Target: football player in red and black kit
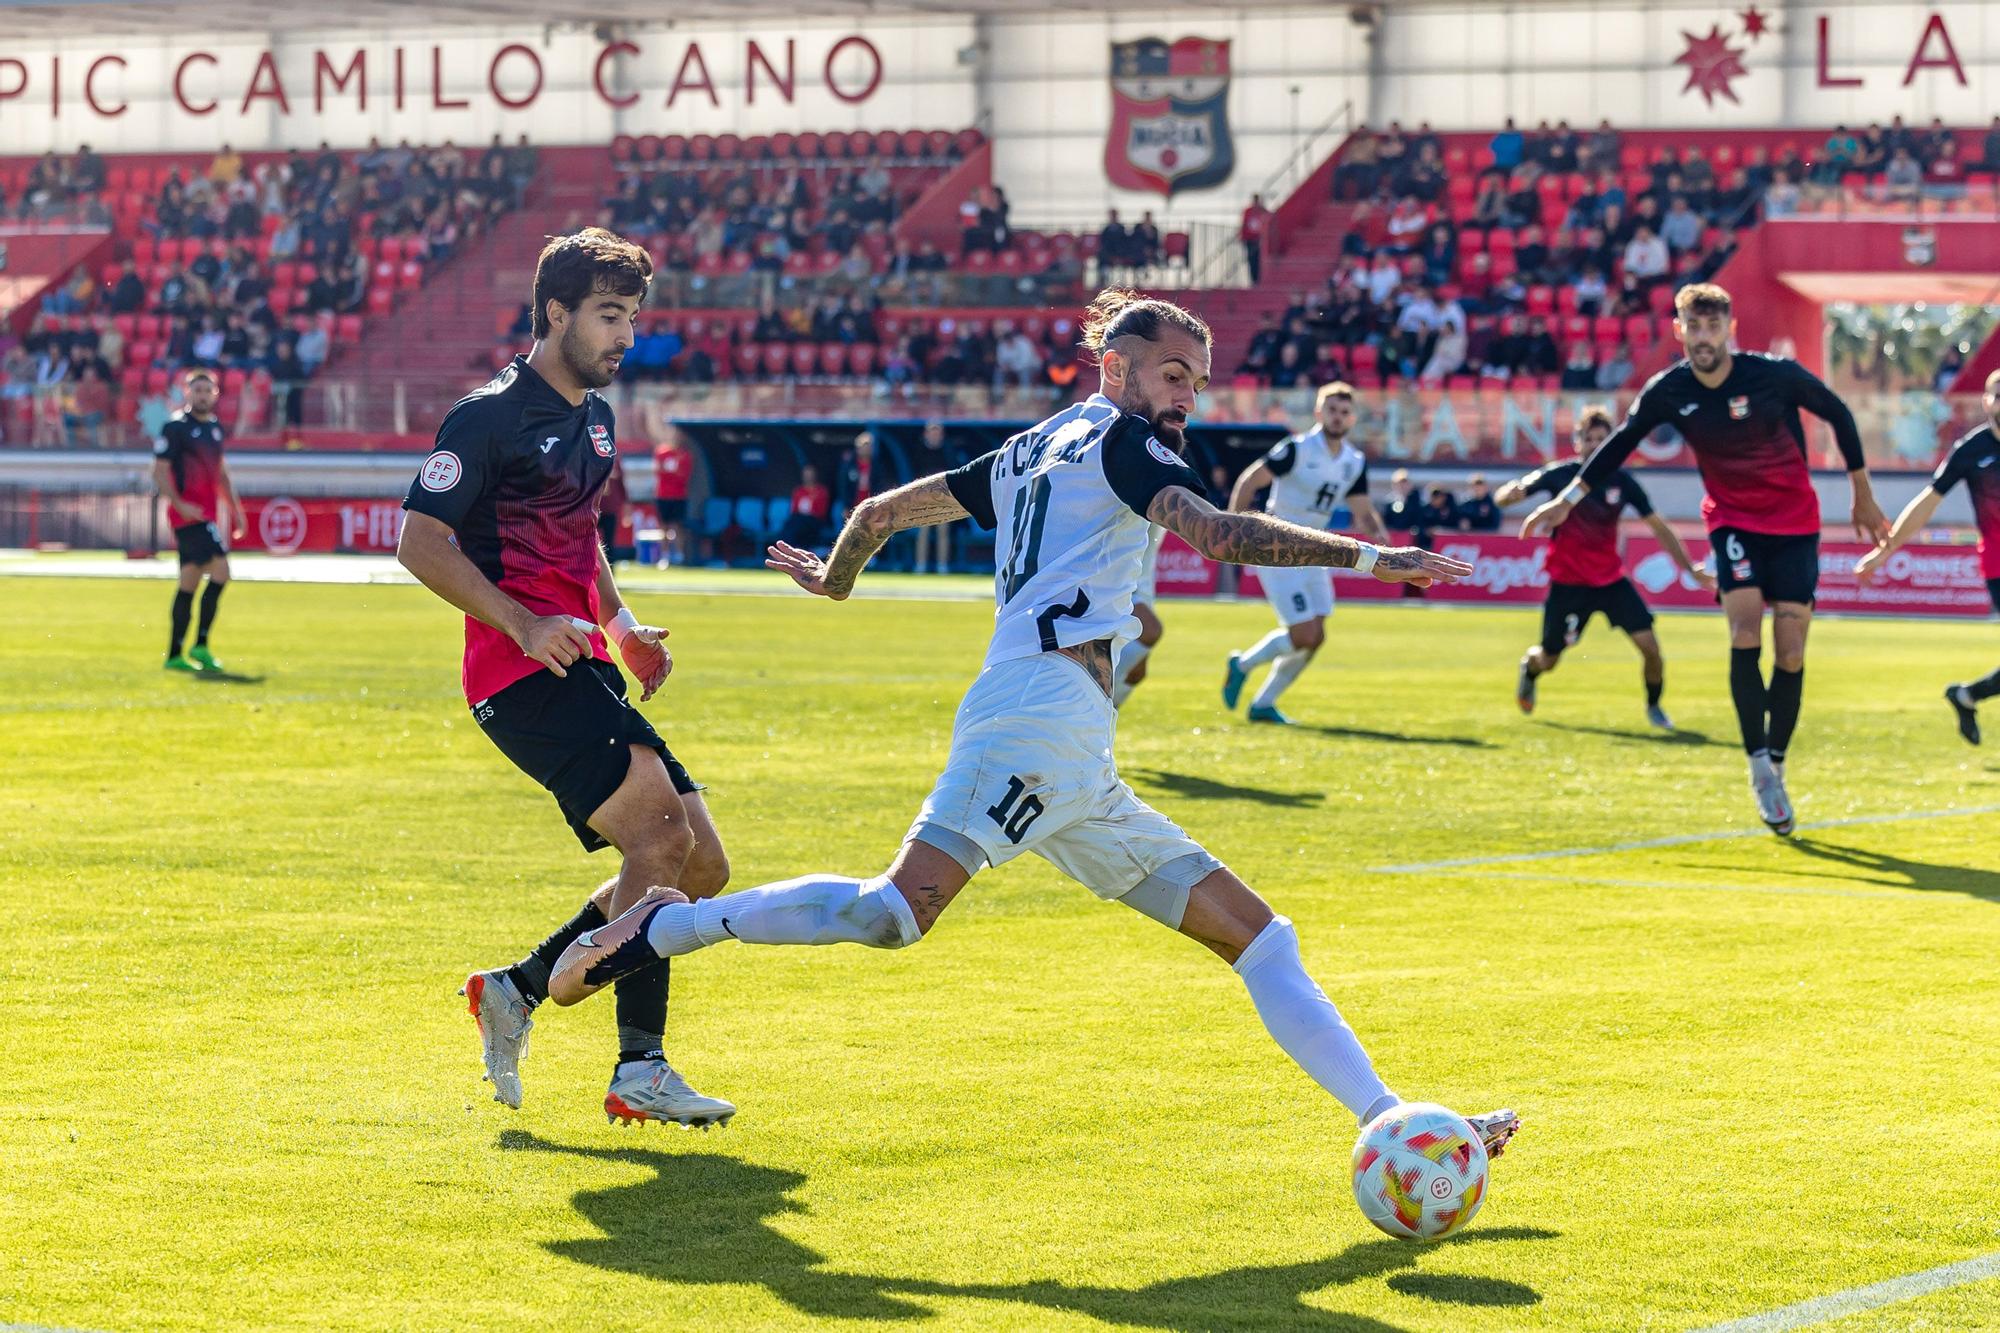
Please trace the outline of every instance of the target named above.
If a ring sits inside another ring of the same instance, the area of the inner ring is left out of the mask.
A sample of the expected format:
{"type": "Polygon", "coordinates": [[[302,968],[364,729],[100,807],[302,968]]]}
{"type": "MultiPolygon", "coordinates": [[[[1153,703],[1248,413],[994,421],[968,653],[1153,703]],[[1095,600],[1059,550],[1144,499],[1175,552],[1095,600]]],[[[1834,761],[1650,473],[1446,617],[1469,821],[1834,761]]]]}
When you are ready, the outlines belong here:
{"type": "MultiPolygon", "coordinates": [[[[1627,633],[1642,656],[1648,722],[1664,731],[1674,729],[1660,702],[1664,686],[1664,664],[1649,609],[1625,572],[1619,544],[1619,521],[1625,508],[1646,522],[1663,548],[1678,567],[1711,592],[1717,588],[1715,577],[1693,563],[1678,535],[1653,509],[1644,490],[1630,473],[1620,470],[1603,489],[1586,496],[1569,519],[1554,531],[1548,562],[1550,589],[1544,609],[1541,640],[1521,658],[1516,699],[1524,713],[1535,709],[1537,678],[1554,669],[1564,651],[1579,640],[1593,614],[1601,612],[1612,626],[1627,633]]],[[[1500,487],[1494,499],[1503,509],[1535,494],[1559,495],[1581,470],[1584,460],[1611,435],[1613,420],[1608,408],[1594,404],[1579,411],[1573,431],[1576,459],[1548,465],[1500,487]]]]}
{"type": "Polygon", "coordinates": [[[1707,492],[1701,509],[1708,524],[1732,647],[1730,683],[1760,816],[1773,831],[1788,836],[1796,825],[1793,807],[1785,788],[1785,757],[1801,706],[1805,646],[1819,572],[1820,505],[1811,474],[1799,411],[1805,409],[1830,424],[1850,477],[1854,528],[1872,541],[1885,537],[1889,526],[1874,498],[1853,414],[1825,384],[1791,359],[1730,349],[1735,326],[1728,292],[1712,284],[1691,284],[1677,292],[1675,328],[1686,357],[1648,381],[1634,400],[1626,420],[1590,458],[1563,494],[1536,509],[1523,524],[1524,536],[1559,527],[1585,496],[1608,485],[1639,444],[1659,426],[1674,426],[1693,452],[1707,492]],[[1774,669],[1767,685],[1761,669],[1762,619],[1767,604],[1773,612],[1774,669]]]}
{"type": "MultiPolygon", "coordinates": [[[[1865,582],[1872,578],[1895,551],[1920,533],[1950,490],[1961,482],[1967,486],[1979,534],[1978,547],[1982,571],[1996,611],[2000,611],[2000,371],[1995,371],[1985,380],[1983,404],[1990,421],[1959,439],[1926,487],[1905,507],[1885,540],[1856,564],[1856,575],[1865,582]]],[[[1960,733],[1966,741],[1977,746],[1982,741],[1975,708],[1980,701],[2000,695],[2000,667],[1980,678],[1946,686],[1944,697],[1955,713],[1960,733]]]]}
{"type": "MultiPolygon", "coordinates": [[[[649,700],[672,668],[660,629],[640,625],[621,599],[599,536],[597,517],[617,457],[612,410],[594,390],[609,385],[634,338],[633,324],[653,271],[646,250],[594,227],[550,242],[541,254],[534,281],[534,347],[449,411],[408,497],[398,559],[426,586],[466,613],[462,686],[476,722],[508,758],[551,792],[586,851],[614,845],[624,857],[619,874],[598,888],[571,920],[515,965],[472,974],[463,991],[478,1022],[496,1101],[520,1106],[519,1064],[535,1007],[546,997],[550,967],[573,940],[621,914],[656,885],[706,897],[725,886],[728,863],[698,786],[632,703],[606,643],[614,645],[649,700]]],[[[620,1054],[605,1101],[607,1114],[626,1122],[656,1119],[696,1125],[725,1122],[736,1108],[693,1091],[663,1057],[668,979],[665,965],[620,980],[616,998],[620,1054]]]]}
{"type": "Polygon", "coordinates": [[[225,430],[215,415],[219,389],[211,372],[197,368],[184,375],[185,408],[167,419],[154,446],[153,480],[167,504],[179,561],[179,583],[173,603],[169,649],[163,666],[178,671],[222,670],[208,648],[209,636],[230,571],[222,531],[226,509],[231,540],[244,536],[244,514],[223,459],[225,430]],[[194,607],[194,594],[205,575],[209,583],[201,598],[195,644],[184,655],[183,648],[194,607]]]}

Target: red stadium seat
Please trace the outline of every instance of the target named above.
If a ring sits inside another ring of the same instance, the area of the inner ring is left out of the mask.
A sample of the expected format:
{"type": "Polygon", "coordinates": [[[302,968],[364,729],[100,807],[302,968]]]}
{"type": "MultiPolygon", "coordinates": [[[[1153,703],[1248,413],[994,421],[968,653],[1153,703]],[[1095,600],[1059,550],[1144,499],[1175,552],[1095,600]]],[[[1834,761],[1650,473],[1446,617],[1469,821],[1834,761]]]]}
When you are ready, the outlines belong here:
{"type": "Polygon", "coordinates": [[[803,377],[817,375],[820,363],[820,349],[817,344],[802,342],[790,345],[790,369],[796,375],[803,377]]]}
{"type": "Polygon", "coordinates": [[[821,150],[824,156],[831,160],[844,160],[849,156],[849,145],[847,135],[837,131],[825,134],[821,140],[821,150]]]}
{"type": "Polygon", "coordinates": [[[948,155],[954,144],[954,136],[949,132],[941,129],[926,132],[926,151],[928,155],[941,158],[948,155]]]}
{"type": "Polygon", "coordinates": [[[127,403],[143,394],[148,371],[143,365],[131,364],[119,373],[119,389],[121,396],[127,403]]]}
{"type": "Polygon", "coordinates": [[[1590,317],[1578,315],[1569,317],[1561,322],[1560,336],[1565,343],[1572,343],[1589,340],[1592,328],[1592,322],[1590,317]]]}
{"type": "Polygon", "coordinates": [[[1526,294],[1526,307],[1530,314],[1546,316],[1554,312],[1554,289],[1543,284],[1529,287],[1526,294]]]}
{"type": "Polygon", "coordinates": [[[1675,291],[1672,285],[1664,282],[1652,287],[1648,294],[1648,305],[1655,315],[1670,315],[1673,309],[1675,291]]]}
{"type": "Polygon", "coordinates": [[[787,159],[797,156],[796,136],[788,132],[781,132],[771,135],[769,142],[769,150],[772,158],[787,159]]]}
{"type": "Polygon", "coordinates": [[[901,138],[897,131],[885,129],[874,134],[871,151],[879,157],[892,158],[898,154],[901,138]]]}
{"type": "Polygon", "coordinates": [[[393,309],[394,297],[391,289],[385,286],[375,286],[369,290],[367,300],[368,313],[375,315],[388,315],[393,309]]]}
{"type": "Polygon", "coordinates": [[[847,153],[850,158],[866,157],[875,151],[876,137],[873,133],[863,130],[853,130],[847,134],[847,153]]]}
{"type": "Polygon", "coordinates": [[[738,135],[726,132],[716,137],[714,145],[714,156],[718,161],[733,162],[742,158],[742,140],[738,135]]]}
{"type": "Polygon", "coordinates": [[[400,262],[404,254],[404,239],[399,236],[386,236],[379,239],[377,253],[380,260],[392,265],[400,262]]]}
{"type": "Polygon", "coordinates": [[[1163,249],[1164,255],[1168,263],[1186,267],[1189,263],[1191,244],[1189,233],[1183,232],[1169,232],[1164,236],[1163,249]]]}
{"type": "Polygon", "coordinates": [[[1454,180],[1468,173],[1470,162],[1469,152],[1464,146],[1455,144],[1446,148],[1444,154],[1444,162],[1449,176],[1454,180]]]}
{"type": "Polygon", "coordinates": [[[167,391],[169,380],[169,372],[161,367],[147,370],[145,380],[145,392],[149,395],[160,395],[167,391]]]}
{"type": "Polygon", "coordinates": [[[1633,145],[1624,145],[1620,151],[1620,168],[1627,173],[1642,170],[1646,164],[1646,153],[1644,147],[1633,145]]]}
{"type": "Polygon", "coordinates": [[[1379,353],[1374,345],[1367,343],[1356,343],[1352,349],[1350,371],[1356,380],[1371,378],[1380,383],[1379,353]]]}
{"type": "Polygon", "coordinates": [[[1455,209],[1459,205],[1472,205],[1476,195],[1476,179],[1469,175],[1455,175],[1448,179],[1446,187],[1446,198],[1455,209]]]}
{"type": "Polygon", "coordinates": [[[1517,238],[1512,231],[1494,227],[1488,234],[1488,248],[1497,257],[1503,253],[1511,259],[1516,246],[1517,238]]]}
{"type": "Polygon", "coordinates": [[[139,316],[131,313],[120,313],[112,316],[113,325],[124,339],[129,343],[137,337],[139,316]]]}
{"type": "Polygon", "coordinates": [[[790,347],[787,343],[773,342],[760,344],[763,370],[765,374],[772,376],[781,376],[786,372],[790,364],[790,347]]]}
{"type": "Polygon", "coordinates": [[[858,343],[848,349],[848,370],[851,375],[861,377],[869,376],[873,372],[877,348],[871,343],[858,343]]]}
{"type": "Polygon", "coordinates": [[[141,269],[149,267],[158,261],[158,249],[155,240],[149,236],[142,236],[135,239],[132,244],[132,261],[141,269]]]}
{"type": "Polygon", "coordinates": [[[762,162],[770,158],[770,136],[758,134],[749,136],[743,142],[743,155],[745,159],[754,162],[762,162]]]}
{"type": "Polygon", "coordinates": [[[1625,338],[1637,348],[1651,345],[1655,339],[1655,328],[1653,318],[1645,315],[1633,315],[1626,318],[1623,325],[1625,338]]]}
{"type": "Polygon", "coordinates": [[[416,289],[423,284],[424,266],[420,260],[411,259],[404,262],[398,273],[398,282],[400,287],[406,290],[416,289]]]}
{"type": "Polygon", "coordinates": [[[1595,318],[1591,327],[1591,334],[1593,341],[1601,345],[1614,345],[1623,339],[1623,321],[1615,315],[1602,315],[1595,318]]]}
{"type": "Polygon", "coordinates": [[[363,320],[361,315],[353,313],[339,315],[335,325],[334,338],[336,342],[344,344],[356,343],[361,340],[363,329],[363,320]]]}
{"type": "Polygon", "coordinates": [[[621,166],[629,164],[635,160],[637,151],[637,141],[632,135],[620,134],[614,137],[610,147],[610,156],[613,163],[621,166]]]}
{"type": "Polygon", "coordinates": [[[702,132],[693,136],[688,141],[688,156],[691,161],[698,163],[705,163],[713,161],[715,157],[715,137],[702,132]]]}
{"type": "Polygon", "coordinates": [[[296,272],[296,284],[302,288],[309,286],[317,279],[319,271],[317,265],[311,262],[302,262],[297,265],[296,272]]]}
{"type": "Polygon", "coordinates": [[[140,339],[148,341],[157,341],[163,336],[164,328],[163,318],[157,314],[143,313],[137,317],[137,334],[140,339]]]}
{"type": "Polygon", "coordinates": [[[832,342],[819,344],[817,350],[818,367],[819,373],[829,376],[842,376],[846,374],[849,348],[846,344],[832,342]]]}
{"type": "Polygon", "coordinates": [[[762,361],[760,348],[757,344],[745,342],[737,345],[734,350],[734,361],[737,372],[744,377],[755,377],[759,371],[762,361]]]}
{"type": "Polygon", "coordinates": [[[926,155],[927,137],[923,131],[912,129],[902,132],[898,140],[898,155],[906,159],[916,159],[926,155]]]}
{"type": "Polygon", "coordinates": [[[975,151],[986,142],[984,133],[975,127],[968,127],[957,132],[951,139],[952,147],[962,154],[969,154],[975,151]]]}
{"type": "Polygon", "coordinates": [[[821,137],[817,132],[807,131],[796,136],[794,143],[794,156],[803,159],[816,159],[822,156],[822,144],[821,137]]]}
{"type": "Polygon", "coordinates": [[[1578,297],[1573,287],[1565,285],[1556,290],[1556,307],[1558,312],[1565,316],[1570,316],[1578,313],[1578,297]]]}

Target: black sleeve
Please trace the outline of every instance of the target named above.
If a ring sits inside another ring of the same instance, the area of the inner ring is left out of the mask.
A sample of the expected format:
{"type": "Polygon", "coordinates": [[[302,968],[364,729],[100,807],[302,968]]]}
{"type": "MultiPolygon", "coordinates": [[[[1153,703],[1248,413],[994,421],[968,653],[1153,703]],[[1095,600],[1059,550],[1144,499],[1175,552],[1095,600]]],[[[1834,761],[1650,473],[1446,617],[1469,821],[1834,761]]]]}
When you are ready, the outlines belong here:
{"type": "Polygon", "coordinates": [[[1794,361],[1779,362],[1785,369],[1788,386],[1791,390],[1794,402],[1830,425],[1847,470],[1856,471],[1865,467],[1865,458],[1861,439],[1853,415],[1841,398],[1816,376],[1794,361]]]}
{"type": "Polygon", "coordinates": [[[1267,451],[1262,460],[1264,465],[1274,477],[1280,477],[1288,474],[1296,464],[1297,450],[1295,442],[1291,437],[1287,437],[1267,451]]]}
{"type": "Polygon", "coordinates": [[[1616,480],[1620,488],[1622,501],[1637,517],[1644,518],[1650,517],[1654,511],[1650,498],[1638,480],[1629,472],[1622,470],[1617,475],[1616,480]]]}
{"type": "Polygon", "coordinates": [[[470,509],[494,482],[493,412],[484,409],[490,400],[478,400],[453,407],[439,427],[433,451],[425,460],[403,503],[403,508],[438,519],[456,531],[470,509]]]}
{"type": "Polygon", "coordinates": [[[1665,400],[1659,386],[1670,370],[1654,377],[1636,396],[1625,420],[1586,461],[1578,476],[1591,491],[1601,490],[1651,432],[1667,420],[1665,400]]]}
{"type": "Polygon", "coordinates": [[[1368,473],[1365,459],[1356,479],[1344,495],[1348,498],[1358,495],[1366,496],[1368,492],[1368,473]]]}
{"type": "Polygon", "coordinates": [[[1930,483],[1931,488],[1941,496],[1948,494],[1950,490],[1968,476],[1973,465],[1971,445],[1979,437],[1976,432],[1961,439],[1936,469],[1930,483]]]}
{"type": "Polygon", "coordinates": [[[156,438],[154,448],[154,457],[166,460],[178,470],[180,459],[185,448],[185,433],[179,427],[179,421],[170,418],[162,427],[160,435],[156,438]]]}
{"type": "Polygon", "coordinates": [[[1559,483],[1556,478],[1563,468],[1564,464],[1550,463],[1520,478],[1517,483],[1521,487],[1524,497],[1539,494],[1557,494],[1565,482],[1559,483]]]}
{"type": "Polygon", "coordinates": [[[950,492],[980,526],[991,530],[998,525],[992,498],[991,479],[994,465],[1000,452],[995,449],[943,474],[950,492]]]}
{"type": "Polygon", "coordinates": [[[1123,417],[1112,427],[1103,444],[1102,458],[1105,477],[1113,492],[1136,513],[1146,517],[1151,503],[1161,491],[1178,485],[1201,497],[1206,493],[1198,475],[1172,450],[1153,436],[1150,426],[1143,418],[1123,417]]]}

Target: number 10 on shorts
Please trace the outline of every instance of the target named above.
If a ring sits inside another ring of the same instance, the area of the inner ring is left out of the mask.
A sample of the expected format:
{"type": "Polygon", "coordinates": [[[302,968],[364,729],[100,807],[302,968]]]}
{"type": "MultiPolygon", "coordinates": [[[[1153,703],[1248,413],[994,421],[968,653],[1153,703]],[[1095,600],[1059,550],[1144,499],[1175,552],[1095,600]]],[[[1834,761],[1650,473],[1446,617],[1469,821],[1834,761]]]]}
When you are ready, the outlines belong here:
{"type": "Polygon", "coordinates": [[[1018,845],[1026,835],[1034,821],[1044,812],[1044,804],[1038,796],[1030,795],[1023,797],[1027,785],[1019,776],[1008,778],[1008,789],[1001,799],[985,812],[999,826],[1012,843],[1018,845]]]}

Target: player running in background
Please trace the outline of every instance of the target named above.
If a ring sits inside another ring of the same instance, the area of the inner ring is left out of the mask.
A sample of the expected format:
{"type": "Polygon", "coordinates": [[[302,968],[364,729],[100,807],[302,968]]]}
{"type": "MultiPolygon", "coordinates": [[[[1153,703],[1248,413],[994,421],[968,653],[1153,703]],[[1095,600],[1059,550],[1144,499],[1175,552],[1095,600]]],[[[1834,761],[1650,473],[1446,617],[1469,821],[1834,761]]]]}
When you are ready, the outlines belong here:
{"type": "Polygon", "coordinates": [[[1853,527],[1873,541],[1885,536],[1889,527],[1873,495],[1858,431],[1848,407],[1822,382],[1791,359],[1730,349],[1735,328],[1728,291],[1712,284],[1691,284],[1677,292],[1675,328],[1686,357],[1652,378],[1637,395],[1625,421],[1590,458],[1562,494],[1539,507],[1523,522],[1524,537],[1558,528],[1585,497],[1610,485],[1638,445],[1659,426],[1674,426],[1694,453],[1706,492],[1701,510],[1708,525],[1731,643],[1730,685],[1760,817],[1775,833],[1789,835],[1796,817],[1785,784],[1785,758],[1800,712],[1807,635],[1816,593],[1821,520],[1799,410],[1803,408],[1831,425],[1851,482],[1853,527]],[[1768,684],[1761,670],[1762,622],[1766,606],[1772,611],[1774,666],[1768,684]]]}
{"type": "MultiPolygon", "coordinates": [[[[1350,567],[1388,582],[1458,580],[1471,566],[1413,548],[1388,550],[1263,514],[1218,511],[1204,499],[1202,481],[1181,459],[1185,421],[1210,375],[1209,329],[1177,305],[1109,290],[1094,301],[1084,340],[1101,364],[1102,390],[960,468],[928,477],[869,500],[852,511],[828,561],[781,543],[768,560],[814,594],[844,601],[867,560],[900,530],[972,517],[996,531],[996,622],[986,661],[959,708],[946,767],[886,873],[867,879],[820,873],[696,903],[666,893],[578,940],[558,963],[551,994],[569,1004],[630,969],[730,939],[759,944],[857,944],[896,949],[917,943],[974,874],[1032,850],[1087,887],[1202,943],[1235,968],[1272,1037],[1302,1068],[1364,1123],[1401,1100],[1384,1085],[1352,1030],[1304,968],[1293,924],[1121,780],[1113,763],[1113,644],[1135,632],[1131,605],[1151,522],[1176,533],[1209,558],[1248,565],[1350,567]]],[[[1504,1110],[1473,1122],[1496,1154],[1520,1122],[1504,1110]]]]}
{"type": "MultiPolygon", "coordinates": [[[[1664,686],[1664,665],[1649,609],[1625,572],[1619,541],[1619,519],[1626,508],[1645,521],[1675,565],[1712,593],[1717,588],[1715,577],[1693,563],[1678,535],[1653,509],[1643,488],[1630,473],[1620,469],[1602,490],[1585,497],[1568,520],[1555,530],[1548,559],[1550,586],[1543,613],[1541,640],[1520,659],[1516,701],[1524,713],[1534,712],[1537,678],[1554,669],[1566,649],[1579,641],[1592,615],[1601,612],[1612,626],[1626,632],[1642,656],[1647,721],[1669,732],[1673,727],[1660,702],[1664,686]]],[[[1573,431],[1576,459],[1547,465],[1500,487],[1494,501],[1503,509],[1535,494],[1560,494],[1582,469],[1583,461],[1611,435],[1613,421],[1608,408],[1592,404],[1579,412],[1573,431]]]]}
{"type": "MultiPolygon", "coordinates": [[[[1337,505],[1348,504],[1360,529],[1374,542],[1385,542],[1388,534],[1369,496],[1366,456],[1346,439],[1356,420],[1354,389],[1344,382],[1323,385],[1316,398],[1317,425],[1309,432],[1284,439],[1238,476],[1228,501],[1231,512],[1248,512],[1258,489],[1269,488],[1264,512],[1281,519],[1316,529],[1326,528],[1337,505]]],[[[1275,705],[1325,642],[1325,620],[1334,606],[1333,578],[1327,567],[1259,568],[1258,576],[1279,625],[1250,648],[1228,656],[1222,694],[1225,707],[1234,710],[1250,671],[1268,662],[1271,668],[1246,714],[1250,722],[1290,725],[1275,705]]]]}
{"type": "Polygon", "coordinates": [[[219,392],[212,372],[195,368],[184,375],[185,408],[167,419],[154,445],[153,480],[167,505],[178,554],[178,587],[173,601],[169,648],[164,663],[165,669],[186,672],[223,669],[207,645],[230,569],[223,537],[223,512],[227,510],[231,541],[245,536],[244,513],[224,461],[224,427],[215,414],[219,392]],[[201,598],[194,646],[182,653],[194,606],[194,595],[205,575],[209,583],[201,598]]]}
{"type": "MultiPolygon", "coordinates": [[[[1945,496],[1961,482],[1967,485],[1979,533],[1978,550],[1987,587],[1996,609],[2000,612],[2000,371],[1994,371],[1985,381],[1983,402],[1990,421],[1958,439],[1930,483],[1913,498],[1898,517],[1886,538],[1856,564],[1856,575],[1865,582],[1873,578],[1890,556],[1922,531],[1945,496]]],[[[2000,695],[2000,667],[1976,680],[1948,685],[1943,695],[1955,714],[1960,733],[1966,741],[1977,746],[1982,741],[1976,714],[1978,702],[2000,695]]]]}
{"type": "MultiPolygon", "coordinates": [[[[475,720],[504,755],[551,792],[586,852],[614,845],[624,858],[618,875],[600,886],[569,921],[515,965],[470,975],[463,990],[481,1030],[486,1071],[498,1101],[517,1108],[522,1100],[518,1064],[553,964],[573,939],[619,915],[654,885],[674,885],[694,897],[717,893],[727,880],[727,861],[697,784],[627,697],[626,683],[606,651],[610,639],[650,700],[673,666],[660,629],[640,625],[622,602],[596,522],[617,456],[612,410],[595,391],[611,383],[633,339],[633,324],[653,269],[645,250],[596,227],[550,242],[540,255],[534,282],[533,349],[449,410],[409,495],[398,558],[421,582],[466,614],[463,686],[475,720]]],[[[695,1125],[728,1120],[735,1107],[691,1090],[663,1057],[669,973],[660,966],[621,979],[615,1001],[620,1053],[604,1103],[607,1113],[626,1121],[660,1119],[695,1125]]]]}
{"type": "Polygon", "coordinates": [[[1154,524],[1151,529],[1133,601],[1133,613],[1140,626],[1138,634],[1120,649],[1114,669],[1113,705],[1120,709],[1147,674],[1147,658],[1164,636],[1164,627],[1156,612],[1158,556],[1166,530],[1154,524]]]}

